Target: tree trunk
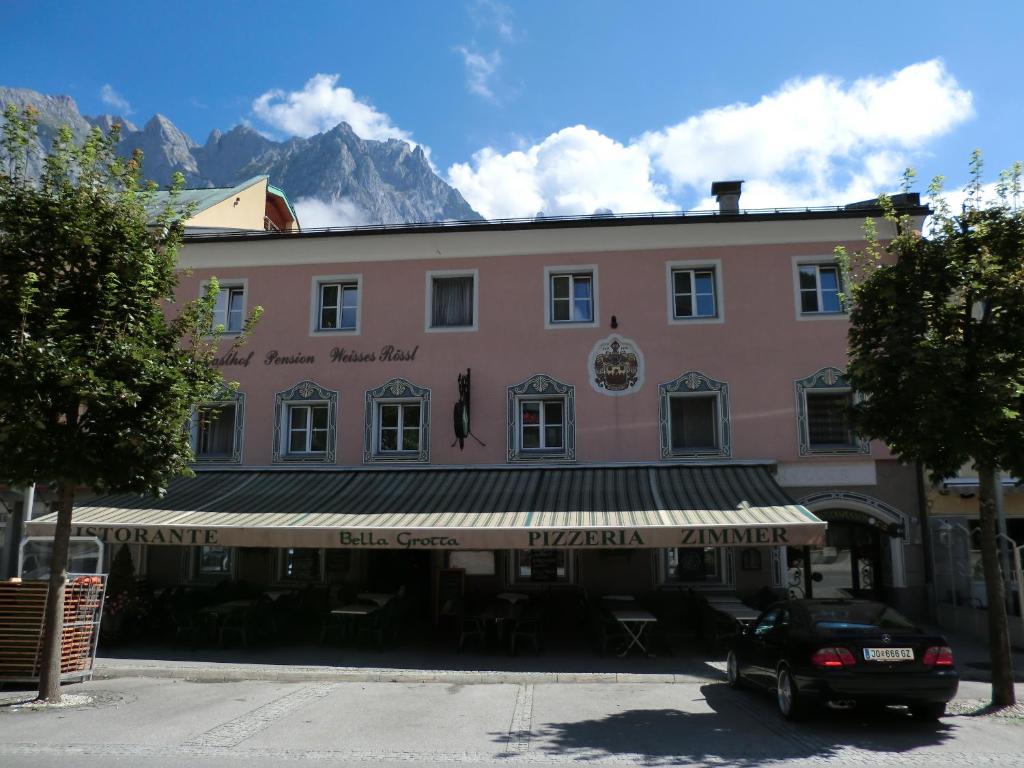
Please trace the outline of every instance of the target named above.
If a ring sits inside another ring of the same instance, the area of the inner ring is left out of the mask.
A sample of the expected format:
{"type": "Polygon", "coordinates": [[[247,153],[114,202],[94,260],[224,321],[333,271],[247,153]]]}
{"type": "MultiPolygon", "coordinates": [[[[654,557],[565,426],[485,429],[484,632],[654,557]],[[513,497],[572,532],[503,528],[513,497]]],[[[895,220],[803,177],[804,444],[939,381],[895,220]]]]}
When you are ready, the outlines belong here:
{"type": "Polygon", "coordinates": [[[59,497],[57,509],[58,517],[54,535],[49,584],[45,607],[44,630],[40,661],[39,700],[54,703],[60,702],[61,659],[66,572],[74,497],[74,484],[69,482],[61,482],[58,487],[59,497]]]}
{"type": "Polygon", "coordinates": [[[1015,703],[1014,684],[1003,576],[1000,569],[998,549],[995,494],[1001,490],[996,486],[1000,481],[998,471],[995,467],[979,467],[980,513],[980,545],[986,586],[988,625],[992,687],[992,704],[996,706],[1009,706],[1015,703]]]}

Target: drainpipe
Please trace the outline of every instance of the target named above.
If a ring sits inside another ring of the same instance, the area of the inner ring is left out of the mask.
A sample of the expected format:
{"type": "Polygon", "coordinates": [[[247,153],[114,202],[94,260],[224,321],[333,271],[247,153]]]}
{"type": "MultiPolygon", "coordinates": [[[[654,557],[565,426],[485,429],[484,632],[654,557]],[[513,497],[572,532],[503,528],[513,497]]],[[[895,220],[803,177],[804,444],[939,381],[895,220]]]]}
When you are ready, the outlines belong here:
{"type": "MultiPolygon", "coordinates": [[[[929,593],[934,592],[934,571],[932,557],[931,529],[928,519],[928,505],[924,477],[924,469],[919,460],[915,465],[917,485],[918,520],[922,533],[922,541],[924,561],[925,585],[929,593]]],[[[929,594],[929,605],[931,605],[931,594],[929,594]]]]}

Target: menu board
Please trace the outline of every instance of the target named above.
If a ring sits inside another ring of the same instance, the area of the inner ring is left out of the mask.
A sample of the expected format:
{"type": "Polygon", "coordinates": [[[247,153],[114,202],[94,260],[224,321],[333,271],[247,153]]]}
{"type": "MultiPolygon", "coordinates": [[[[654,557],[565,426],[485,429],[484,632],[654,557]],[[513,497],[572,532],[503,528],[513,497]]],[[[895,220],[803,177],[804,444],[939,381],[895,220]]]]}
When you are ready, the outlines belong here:
{"type": "Polygon", "coordinates": [[[442,609],[448,601],[463,597],[464,590],[465,570],[461,568],[446,568],[438,571],[435,610],[435,615],[439,615],[442,609]]]}
{"type": "Polygon", "coordinates": [[[558,568],[559,550],[548,549],[546,550],[532,550],[530,553],[530,580],[534,582],[556,582],[558,579],[558,568]]]}
{"type": "Polygon", "coordinates": [[[288,549],[286,553],[286,562],[285,575],[288,580],[309,581],[318,581],[320,577],[320,549],[288,549]]]}

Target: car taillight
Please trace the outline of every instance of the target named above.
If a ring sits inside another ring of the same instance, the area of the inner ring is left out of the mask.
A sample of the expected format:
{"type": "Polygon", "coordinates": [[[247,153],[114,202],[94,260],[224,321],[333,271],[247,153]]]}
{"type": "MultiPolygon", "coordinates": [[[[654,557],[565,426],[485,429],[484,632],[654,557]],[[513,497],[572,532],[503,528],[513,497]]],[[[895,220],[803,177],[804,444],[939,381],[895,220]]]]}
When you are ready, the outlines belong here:
{"type": "Polygon", "coordinates": [[[826,647],[818,650],[811,656],[811,661],[814,666],[825,668],[838,668],[852,666],[856,663],[855,658],[848,648],[840,647],[826,647]]]}
{"type": "Polygon", "coordinates": [[[925,666],[937,666],[952,667],[954,664],[953,654],[951,648],[947,646],[934,646],[926,648],[922,661],[925,666]]]}

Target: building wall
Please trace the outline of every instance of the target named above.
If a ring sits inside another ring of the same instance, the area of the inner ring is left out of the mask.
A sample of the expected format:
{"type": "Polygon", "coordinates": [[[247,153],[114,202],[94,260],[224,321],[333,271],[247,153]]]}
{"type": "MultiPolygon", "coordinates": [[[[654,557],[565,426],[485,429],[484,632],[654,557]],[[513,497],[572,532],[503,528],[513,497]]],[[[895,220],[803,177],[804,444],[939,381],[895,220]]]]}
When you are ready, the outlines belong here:
{"type": "MultiPolygon", "coordinates": [[[[180,296],[199,296],[201,282],[214,274],[222,281],[247,280],[246,307],[262,306],[265,313],[251,339],[223,369],[227,378],[239,381],[247,400],[243,463],[262,466],[271,463],[274,394],[308,378],[339,393],[337,465],[350,466],[362,464],[364,392],[398,376],[432,391],[431,464],[504,463],[506,459],[506,388],[540,372],[575,386],[577,462],[659,460],[658,385],[693,369],[729,385],[733,458],[828,463],[843,459],[799,456],[793,382],[828,366],[845,367],[846,317],[797,318],[793,259],[800,257],[828,259],[839,239],[764,245],[716,245],[705,241],[692,247],[648,248],[642,237],[632,249],[447,258],[439,246],[457,242],[453,234],[448,241],[412,235],[389,260],[360,251],[369,247],[350,238],[188,244],[184,260],[197,268],[181,281],[180,296]],[[669,323],[667,262],[715,263],[721,272],[723,322],[669,323]],[[478,274],[478,331],[428,332],[425,327],[428,270],[476,270],[478,274]],[[545,267],[577,268],[596,265],[598,327],[545,327],[545,267]],[[614,333],[637,343],[646,363],[643,386],[634,394],[610,398],[591,387],[587,360],[596,342],[614,333]],[[360,328],[356,334],[311,332],[314,276],[359,275],[362,279],[360,328]],[[487,446],[470,441],[464,450],[452,446],[451,407],[457,398],[456,375],[473,369],[473,431],[487,446]],[[332,362],[332,349],[377,356],[374,362],[332,362]],[[415,355],[412,361],[383,362],[381,350],[389,345],[415,355]],[[210,267],[246,259],[250,266],[210,267]]],[[[885,447],[875,444],[871,456],[885,459],[885,447]]]]}
{"type": "Polygon", "coordinates": [[[262,231],[264,227],[264,219],[267,195],[267,179],[262,180],[223,201],[197,214],[186,223],[190,227],[213,227],[262,231]]]}

